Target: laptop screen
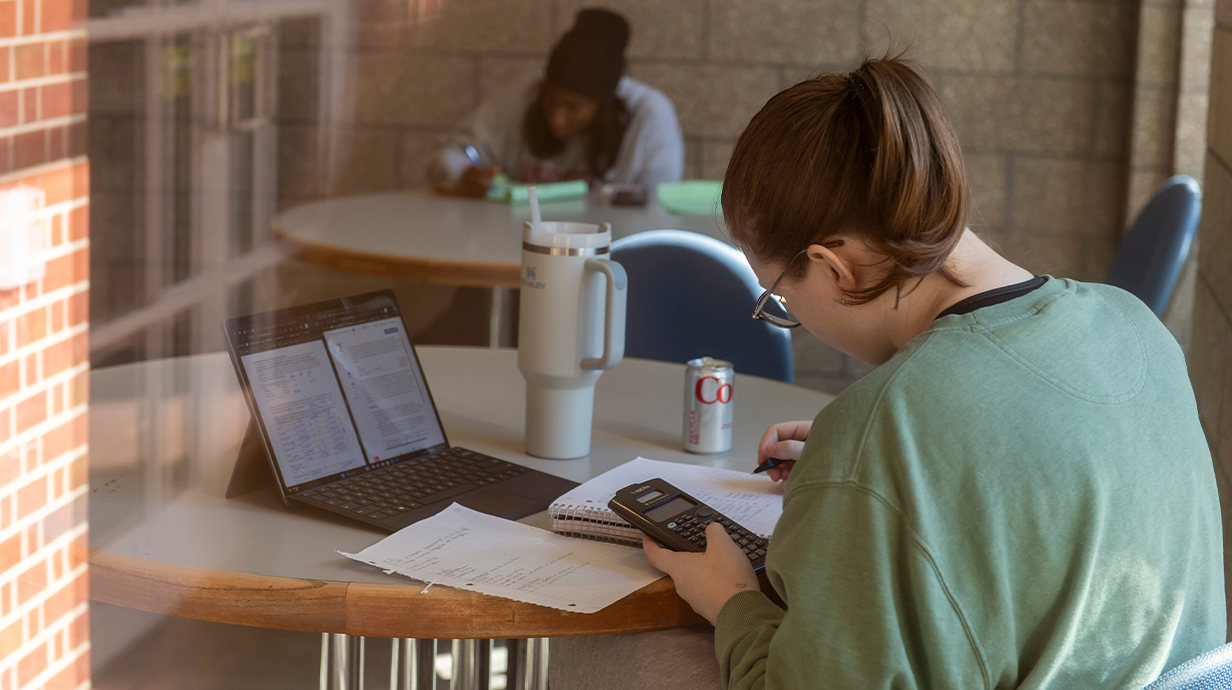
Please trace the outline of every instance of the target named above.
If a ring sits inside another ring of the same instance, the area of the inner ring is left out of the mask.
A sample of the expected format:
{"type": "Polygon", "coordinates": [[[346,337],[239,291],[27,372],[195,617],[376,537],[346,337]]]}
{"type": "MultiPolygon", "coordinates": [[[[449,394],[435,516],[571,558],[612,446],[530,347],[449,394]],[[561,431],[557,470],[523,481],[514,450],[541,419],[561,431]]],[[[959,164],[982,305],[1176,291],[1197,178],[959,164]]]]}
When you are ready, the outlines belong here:
{"type": "Polygon", "coordinates": [[[224,326],[242,384],[257,413],[283,482],[290,494],[349,475],[382,467],[447,443],[445,435],[392,292],[384,291],[228,320],[224,326]]]}

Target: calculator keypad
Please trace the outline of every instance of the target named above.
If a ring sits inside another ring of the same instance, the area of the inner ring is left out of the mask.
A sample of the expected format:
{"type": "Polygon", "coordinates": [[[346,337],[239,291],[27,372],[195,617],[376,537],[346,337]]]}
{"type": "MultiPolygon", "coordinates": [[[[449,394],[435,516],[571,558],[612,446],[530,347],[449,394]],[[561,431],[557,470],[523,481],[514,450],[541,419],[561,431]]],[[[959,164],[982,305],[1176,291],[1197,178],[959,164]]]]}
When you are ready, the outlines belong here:
{"type": "Polygon", "coordinates": [[[740,547],[750,561],[756,563],[765,558],[768,541],[759,537],[722,515],[703,507],[694,514],[681,515],[673,522],[668,523],[666,527],[685,540],[698,547],[699,552],[706,549],[706,527],[712,522],[717,522],[722,525],[735,544],[740,547]]]}

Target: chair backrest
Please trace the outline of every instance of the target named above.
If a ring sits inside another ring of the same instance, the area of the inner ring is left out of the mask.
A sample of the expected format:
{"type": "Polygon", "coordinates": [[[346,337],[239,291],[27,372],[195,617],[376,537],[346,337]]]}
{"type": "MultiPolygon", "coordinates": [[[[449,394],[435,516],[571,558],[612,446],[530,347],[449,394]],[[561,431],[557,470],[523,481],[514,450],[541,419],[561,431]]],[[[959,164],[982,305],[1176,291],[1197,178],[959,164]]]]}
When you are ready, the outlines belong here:
{"type": "Polygon", "coordinates": [[[732,362],[737,373],[761,376],[791,383],[795,377],[789,332],[751,318],[755,302],[762,290],[742,253],[723,242],[697,233],[674,230],[655,230],[632,235],[613,242],[611,258],[624,266],[628,275],[627,318],[625,355],[678,363],[706,355],[732,362]]]}
{"type": "Polygon", "coordinates": [[[1200,192],[1196,181],[1189,176],[1179,175],[1166,180],[1157,190],[1126,233],[1112,262],[1106,282],[1131,292],[1144,301],[1158,316],[1162,316],[1171,297],[1198,226],[1201,208],[1200,192]]]}
{"type": "Polygon", "coordinates": [[[1226,644],[1175,667],[1147,686],[1142,690],[1226,690],[1232,687],[1232,644],[1226,644]]]}

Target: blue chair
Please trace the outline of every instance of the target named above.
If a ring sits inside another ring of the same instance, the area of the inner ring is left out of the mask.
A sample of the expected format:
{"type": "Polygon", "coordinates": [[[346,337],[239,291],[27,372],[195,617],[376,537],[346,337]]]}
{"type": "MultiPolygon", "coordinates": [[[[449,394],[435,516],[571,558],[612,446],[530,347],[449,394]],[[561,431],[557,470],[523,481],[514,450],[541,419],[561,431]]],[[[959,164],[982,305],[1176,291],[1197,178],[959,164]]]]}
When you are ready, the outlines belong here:
{"type": "Polygon", "coordinates": [[[1125,289],[1143,300],[1157,316],[1161,317],[1169,302],[1198,227],[1201,209],[1201,195],[1196,181],[1189,176],[1179,175],[1167,180],[1159,187],[1126,233],[1114,258],[1107,277],[1106,283],[1125,289]]]}
{"type": "Polygon", "coordinates": [[[1226,644],[1181,664],[1169,671],[1147,686],[1142,690],[1226,690],[1232,687],[1232,644],[1226,644]]]}
{"type": "Polygon", "coordinates": [[[704,355],[733,362],[736,372],[790,382],[794,380],[793,357],[789,332],[751,318],[755,302],[763,290],[741,253],[723,242],[700,234],[675,230],[658,230],[639,233],[613,242],[611,258],[623,265],[628,277],[626,342],[625,355],[681,363],[704,355]]]}

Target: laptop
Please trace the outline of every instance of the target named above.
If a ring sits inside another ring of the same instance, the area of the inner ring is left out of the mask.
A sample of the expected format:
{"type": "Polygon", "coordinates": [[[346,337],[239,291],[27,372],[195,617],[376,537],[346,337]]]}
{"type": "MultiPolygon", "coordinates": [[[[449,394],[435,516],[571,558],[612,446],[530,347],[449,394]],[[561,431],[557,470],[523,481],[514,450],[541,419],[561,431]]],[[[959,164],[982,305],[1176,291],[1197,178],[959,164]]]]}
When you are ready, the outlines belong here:
{"type": "Polygon", "coordinates": [[[223,326],[231,359],[284,500],[289,506],[304,505],[320,508],[391,532],[433,515],[456,501],[473,509],[508,519],[517,519],[547,509],[551,501],[576,486],[574,482],[449,444],[394,294],[385,290],[226,320],[223,326]]]}

